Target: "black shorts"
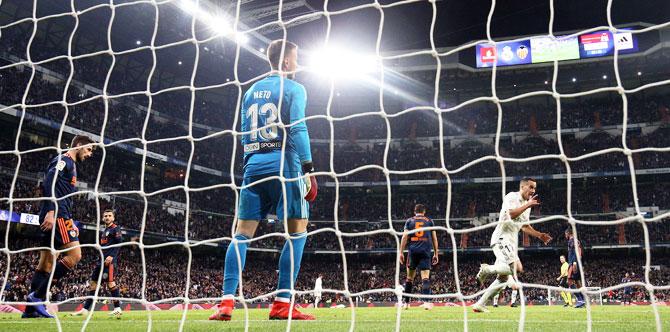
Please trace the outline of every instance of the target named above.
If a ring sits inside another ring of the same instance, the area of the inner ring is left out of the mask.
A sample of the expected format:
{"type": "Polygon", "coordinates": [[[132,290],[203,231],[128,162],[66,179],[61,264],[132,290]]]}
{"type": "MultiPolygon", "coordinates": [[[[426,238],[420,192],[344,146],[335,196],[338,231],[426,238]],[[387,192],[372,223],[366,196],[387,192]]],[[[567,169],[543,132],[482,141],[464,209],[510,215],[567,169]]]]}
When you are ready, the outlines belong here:
{"type": "Polygon", "coordinates": [[[415,252],[409,251],[408,255],[407,266],[409,269],[414,270],[418,268],[420,270],[430,270],[432,256],[431,258],[431,253],[423,251],[415,252]]]}
{"type": "Polygon", "coordinates": [[[567,288],[568,286],[567,277],[561,277],[558,283],[559,287],[567,288]]]}
{"type": "MultiPolygon", "coordinates": [[[[72,219],[67,219],[60,217],[55,220],[54,227],[55,230],[54,235],[54,248],[58,249],[71,242],[79,241],[78,234],[79,236],[79,230],[74,223],[72,219]]],[[[51,247],[51,231],[41,231],[41,236],[40,245],[46,247],[51,247]]],[[[40,217],[41,222],[45,218],[40,217]]]]}
{"type": "Polygon", "coordinates": [[[103,267],[102,273],[102,277],[101,282],[114,282],[115,266],[115,262],[113,261],[108,265],[104,267],[104,261],[100,264],[96,264],[90,276],[90,280],[97,282],[100,272],[101,267],[103,267]]]}

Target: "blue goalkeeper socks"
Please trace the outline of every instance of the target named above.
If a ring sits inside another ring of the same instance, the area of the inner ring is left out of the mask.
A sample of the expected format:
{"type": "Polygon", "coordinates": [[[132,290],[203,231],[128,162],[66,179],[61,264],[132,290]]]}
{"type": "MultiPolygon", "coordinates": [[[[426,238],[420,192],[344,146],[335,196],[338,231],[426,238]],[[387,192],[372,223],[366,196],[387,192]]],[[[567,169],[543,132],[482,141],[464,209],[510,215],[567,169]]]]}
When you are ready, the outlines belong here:
{"type": "MultiPolygon", "coordinates": [[[[224,276],[223,295],[235,295],[239,282],[240,267],[244,270],[248,245],[248,242],[237,242],[237,251],[232,243],[228,246],[226,254],[224,272],[224,276]],[[237,253],[239,250],[240,264],[238,263],[237,253]]],[[[249,239],[244,235],[238,234],[234,238],[241,241],[249,239]]]]}
{"type": "MultiPolygon", "coordinates": [[[[298,237],[290,239],[293,246],[293,274],[291,277],[291,254],[288,240],[285,244],[282,251],[279,262],[279,272],[278,289],[291,289],[291,282],[293,281],[295,289],[295,281],[298,275],[301,263],[303,252],[307,237],[306,231],[301,233],[297,233],[289,234],[293,237],[298,237]]],[[[286,291],[278,293],[277,300],[284,300],[286,303],[291,297],[291,293],[286,291]]]]}

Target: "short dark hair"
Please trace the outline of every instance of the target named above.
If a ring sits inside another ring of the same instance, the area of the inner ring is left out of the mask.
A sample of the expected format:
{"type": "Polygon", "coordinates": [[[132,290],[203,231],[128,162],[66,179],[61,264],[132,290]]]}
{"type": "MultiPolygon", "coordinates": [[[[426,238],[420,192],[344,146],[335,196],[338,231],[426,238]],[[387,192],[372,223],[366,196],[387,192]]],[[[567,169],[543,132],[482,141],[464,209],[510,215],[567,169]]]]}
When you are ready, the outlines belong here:
{"type": "Polygon", "coordinates": [[[530,177],[525,177],[519,182],[522,184],[524,184],[528,182],[537,182],[534,178],[530,177]]]}
{"type": "Polygon", "coordinates": [[[416,204],[414,208],[414,212],[417,213],[424,213],[426,212],[426,208],[425,205],[421,204],[416,204]]]}
{"type": "Polygon", "coordinates": [[[106,209],[103,211],[103,215],[105,213],[112,213],[112,215],[115,215],[115,211],[112,209],[106,209]]]}
{"type": "Polygon", "coordinates": [[[72,139],[71,143],[70,148],[74,148],[78,146],[94,143],[96,142],[92,140],[92,139],[85,135],[77,135],[72,139]]]}
{"type": "Polygon", "coordinates": [[[267,51],[268,62],[269,60],[272,70],[278,70],[280,66],[282,52],[282,48],[284,48],[284,57],[293,50],[299,48],[295,43],[282,39],[272,41],[268,46],[267,51]]]}

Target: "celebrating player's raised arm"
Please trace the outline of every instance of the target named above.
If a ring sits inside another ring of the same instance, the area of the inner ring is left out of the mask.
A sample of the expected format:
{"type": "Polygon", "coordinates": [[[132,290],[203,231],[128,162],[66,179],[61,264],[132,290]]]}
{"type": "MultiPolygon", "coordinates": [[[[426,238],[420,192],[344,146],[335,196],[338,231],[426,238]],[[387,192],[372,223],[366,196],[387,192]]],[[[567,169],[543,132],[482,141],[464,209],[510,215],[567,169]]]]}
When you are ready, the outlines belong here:
{"type": "Polygon", "coordinates": [[[537,195],[534,195],[525,203],[520,206],[508,210],[511,219],[515,219],[519,217],[524,211],[535,206],[541,205],[540,204],[537,198],[537,195]]]}

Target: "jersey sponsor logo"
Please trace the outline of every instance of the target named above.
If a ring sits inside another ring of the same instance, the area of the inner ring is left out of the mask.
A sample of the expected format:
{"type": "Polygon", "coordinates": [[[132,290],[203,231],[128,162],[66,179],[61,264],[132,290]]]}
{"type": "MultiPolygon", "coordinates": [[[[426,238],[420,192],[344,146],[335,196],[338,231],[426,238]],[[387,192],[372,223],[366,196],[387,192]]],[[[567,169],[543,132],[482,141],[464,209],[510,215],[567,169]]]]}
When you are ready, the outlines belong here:
{"type": "Polygon", "coordinates": [[[257,143],[252,143],[244,145],[244,152],[251,152],[258,151],[260,148],[260,144],[256,142],[257,143]]]}
{"type": "Polygon", "coordinates": [[[272,150],[281,149],[282,145],[282,142],[255,142],[257,143],[252,143],[244,145],[244,150],[245,152],[266,151],[272,150]]]}
{"type": "Polygon", "coordinates": [[[263,142],[261,143],[260,144],[260,148],[261,150],[266,149],[277,149],[281,148],[282,144],[281,142],[263,142]]]}
{"type": "Polygon", "coordinates": [[[58,171],[62,171],[66,166],[66,162],[63,160],[61,160],[57,163],[56,168],[58,171]]]}

